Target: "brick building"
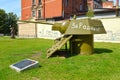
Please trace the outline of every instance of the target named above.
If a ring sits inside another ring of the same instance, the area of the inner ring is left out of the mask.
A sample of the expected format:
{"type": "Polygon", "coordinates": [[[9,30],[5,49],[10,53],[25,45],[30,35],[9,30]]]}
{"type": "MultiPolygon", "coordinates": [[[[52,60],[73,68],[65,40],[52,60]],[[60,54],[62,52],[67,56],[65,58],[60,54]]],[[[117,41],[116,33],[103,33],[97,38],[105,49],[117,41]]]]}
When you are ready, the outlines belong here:
{"type": "Polygon", "coordinates": [[[36,17],[36,18],[41,17],[41,10],[43,5],[40,3],[42,3],[41,0],[28,0],[30,1],[26,0],[21,0],[21,19],[23,20],[27,20],[31,18],[36,17]],[[36,11],[37,11],[37,12],[36,13],[36,11]]]}
{"type": "Polygon", "coordinates": [[[68,18],[72,15],[76,14],[80,13],[79,14],[87,11],[87,0],[28,0],[30,1],[26,0],[21,0],[21,9],[22,7],[21,11],[22,9],[21,14],[22,14],[21,17],[22,20],[27,20],[33,18],[37,19],[41,19],[54,18],[54,19],[61,18],[68,18]]]}
{"type": "MultiPolygon", "coordinates": [[[[94,8],[95,16],[93,17],[97,18],[101,18],[102,21],[104,26],[107,32],[108,30],[107,35],[98,35],[98,33],[95,37],[95,40],[110,41],[118,41],[120,40],[119,33],[118,33],[120,29],[119,30],[119,25],[120,19],[116,17],[116,13],[117,12],[115,8],[114,9],[108,8],[110,9],[105,8],[101,9],[104,6],[108,5],[109,7],[108,2],[103,5],[102,7],[102,3],[101,0],[28,0],[21,0],[21,6],[22,9],[21,14],[22,12],[21,19],[24,20],[28,20],[32,18],[39,19],[57,18],[64,18],[72,16],[70,15],[79,14],[80,16],[78,18],[86,17],[85,13],[87,10],[89,5],[93,10],[94,8]],[[111,17],[115,17],[115,18],[112,19],[111,17]],[[116,29],[113,28],[116,27],[116,29]],[[113,24],[110,23],[112,22],[113,24]],[[97,9],[98,7],[99,9],[97,9]],[[113,38],[114,36],[114,40],[113,38]],[[102,37],[103,36],[105,37],[102,37]]],[[[42,38],[51,39],[55,39],[61,36],[60,32],[58,31],[53,31],[52,29],[52,25],[45,24],[33,23],[19,22],[18,27],[18,36],[21,38],[42,38]]],[[[118,5],[119,1],[117,0],[116,5],[117,7],[118,5]]],[[[119,10],[118,8],[119,12],[117,14],[120,15],[120,8],[119,10]]],[[[107,1],[109,0],[105,0],[107,1]]],[[[110,5],[112,5],[111,3],[110,5]]]]}
{"type": "Polygon", "coordinates": [[[92,8],[90,9],[102,8],[102,0],[87,0],[88,7],[92,8]]]}
{"type": "Polygon", "coordinates": [[[114,2],[112,1],[106,1],[104,2],[103,3],[103,8],[113,8],[114,4],[114,2]]]}

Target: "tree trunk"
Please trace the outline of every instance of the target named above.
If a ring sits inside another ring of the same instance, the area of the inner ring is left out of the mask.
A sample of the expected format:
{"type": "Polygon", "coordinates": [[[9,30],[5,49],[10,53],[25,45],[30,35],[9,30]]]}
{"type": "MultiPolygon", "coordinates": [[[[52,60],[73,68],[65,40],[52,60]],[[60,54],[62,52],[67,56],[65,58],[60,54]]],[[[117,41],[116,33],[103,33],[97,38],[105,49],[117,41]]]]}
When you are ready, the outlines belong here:
{"type": "Polygon", "coordinates": [[[10,28],[11,30],[11,38],[14,39],[15,39],[15,28],[14,27],[10,28]]]}

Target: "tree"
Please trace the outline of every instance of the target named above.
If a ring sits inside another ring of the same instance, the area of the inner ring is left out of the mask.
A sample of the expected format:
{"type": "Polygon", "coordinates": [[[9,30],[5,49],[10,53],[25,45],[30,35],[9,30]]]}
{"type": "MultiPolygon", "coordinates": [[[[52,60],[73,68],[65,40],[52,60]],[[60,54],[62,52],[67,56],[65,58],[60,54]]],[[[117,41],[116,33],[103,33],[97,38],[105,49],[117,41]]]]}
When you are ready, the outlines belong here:
{"type": "Polygon", "coordinates": [[[17,19],[18,21],[17,15],[11,12],[10,13],[6,13],[3,9],[0,9],[0,33],[3,33],[5,35],[11,35],[11,38],[15,38],[15,34],[17,33],[17,19]]]}
{"type": "Polygon", "coordinates": [[[6,26],[5,21],[6,23],[6,17],[7,15],[3,9],[0,9],[0,33],[4,33],[2,34],[6,33],[4,31],[4,27],[6,26]]]}
{"type": "Polygon", "coordinates": [[[17,15],[11,12],[12,13],[8,13],[7,16],[7,23],[9,27],[11,35],[11,38],[15,38],[15,34],[17,33],[17,25],[18,27],[17,23],[17,19],[18,21],[17,15]]]}
{"type": "Polygon", "coordinates": [[[94,17],[94,12],[89,6],[88,11],[86,14],[87,17],[94,17]]]}

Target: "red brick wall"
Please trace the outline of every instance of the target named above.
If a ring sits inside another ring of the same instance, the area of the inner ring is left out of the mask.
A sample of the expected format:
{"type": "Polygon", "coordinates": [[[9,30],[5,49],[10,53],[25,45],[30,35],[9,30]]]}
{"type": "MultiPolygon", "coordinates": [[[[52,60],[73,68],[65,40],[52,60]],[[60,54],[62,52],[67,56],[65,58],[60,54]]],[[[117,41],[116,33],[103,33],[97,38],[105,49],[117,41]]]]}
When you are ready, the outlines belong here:
{"type": "Polygon", "coordinates": [[[87,8],[87,0],[86,1],[84,0],[68,0],[68,6],[66,6],[66,0],[45,0],[45,18],[46,18],[61,17],[63,14],[63,10],[64,12],[64,16],[66,17],[70,17],[70,15],[76,14],[80,12],[80,4],[83,5],[83,10],[86,10],[87,8]]]}
{"type": "Polygon", "coordinates": [[[66,3],[65,0],[64,1],[64,12],[66,17],[70,17],[70,15],[79,14],[81,12],[86,10],[87,8],[87,1],[83,0],[69,0],[69,1],[68,5],[69,4],[66,8],[65,3],[66,3]],[[80,5],[82,5],[82,10],[80,10],[80,5]]]}
{"type": "Polygon", "coordinates": [[[92,1],[94,0],[88,0],[88,2],[87,3],[89,8],[93,9],[94,2],[92,1]]]}
{"type": "Polygon", "coordinates": [[[21,0],[21,5],[22,3],[21,8],[21,18],[22,20],[26,20],[30,18],[31,16],[31,10],[32,0],[27,1],[29,0],[21,0]]]}
{"type": "MultiPolygon", "coordinates": [[[[45,18],[49,18],[58,17],[62,15],[62,0],[45,0],[45,18]]],[[[44,15],[44,12],[43,13],[44,15]]]]}
{"type": "Polygon", "coordinates": [[[68,14],[72,13],[72,9],[73,3],[75,1],[69,0],[68,0],[69,2],[68,1],[68,6],[64,5],[66,4],[66,1],[64,0],[63,1],[64,4],[63,5],[64,9],[63,7],[64,11],[64,13],[68,14]]]}
{"type": "Polygon", "coordinates": [[[113,1],[105,1],[107,2],[103,2],[103,8],[113,8],[113,4],[114,6],[113,1]]]}
{"type": "MultiPolygon", "coordinates": [[[[21,0],[21,15],[22,13],[21,18],[23,20],[27,20],[31,18],[32,18],[32,11],[33,10],[32,6],[33,8],[32,4],[32,0],[27,1],[29,0],[21,0]]],[[[36,4],[36,8],[38,5],[38,0],[35,0],[36,4]]],[[[36,11],[36,17],[38,17],[38,14],[37,10],[33,9],[36,11]]]]}
{"type": "MultiPolygon", "coordinates": [[[[87,7],[87,3],[86,5],[87,1],[86,0],[86,4],[85,1],[81,0],[68,0],[68,5],[66,8],[65,4],[66,0],[42,0],[42,9],[41,7],[42,11],[41,9],[43,19],[44,18],[48,18],[61,17],[63,15],[63,11],[64,11],[64,15],[67,17],[71,17],[69,16],[71,15],[79,13],[77,12],[80,11],[80,4],[84,5],[83,6],[83,9],[86,9],[87,7]]],[[[21,0],[22,2],[21,1],[22,5],[22,10],[21,14],[22,14],[21,18],[22,20],[26,20],[32,18],[32,9],[33,11],[32,6],[33,8],[32,4],[32,0],[27,1],[29,0],[21,0]]],[[[36,19],[38,16],[38,10],[40,9],[33,9],[36,10],[36,19]]],[[[38,0],[36,0],[36,6],[38,6],[38,0]]]]}
{"type": "Polygon", "coordinates": [[[102,8],[102,0],[99,0],[96,5],[95,1],[96,2],[97,1],[91,0],[87,0],[87,4],[89,8],[93,9],[98,8],[102,8]],[[98,6],[98,4],[99,4],[99,5],[98,6]]]}

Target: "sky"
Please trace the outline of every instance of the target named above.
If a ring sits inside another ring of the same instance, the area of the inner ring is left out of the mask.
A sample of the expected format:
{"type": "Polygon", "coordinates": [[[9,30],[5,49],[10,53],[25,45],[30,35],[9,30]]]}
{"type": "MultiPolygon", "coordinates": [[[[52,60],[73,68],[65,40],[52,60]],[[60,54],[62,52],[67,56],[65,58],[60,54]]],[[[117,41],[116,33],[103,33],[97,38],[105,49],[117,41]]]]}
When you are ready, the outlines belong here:
{"type": "MultiPolygon", "coordinates": [[[[19,18],[21,15],[21,0],[0,0],[0,9],[3,9],[7,12],[5,13],[13,12],[15,15],[16,13],[19,18]]],[[[117,0],[113,0],[115,1],[117,0]]],[[[28,1],[29,1],[30,0],[28,0],[28,1]]]]}
{"type": "Polygon", "coordinates": [[[16,13],[19,18],[21,14],[21,0],[0,0],[0,9],[3,9],[7,12],[5,13],[13,12],[15,15],[16,13]]]}

